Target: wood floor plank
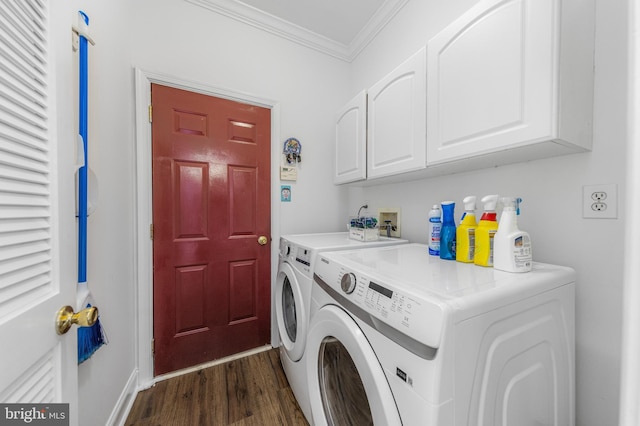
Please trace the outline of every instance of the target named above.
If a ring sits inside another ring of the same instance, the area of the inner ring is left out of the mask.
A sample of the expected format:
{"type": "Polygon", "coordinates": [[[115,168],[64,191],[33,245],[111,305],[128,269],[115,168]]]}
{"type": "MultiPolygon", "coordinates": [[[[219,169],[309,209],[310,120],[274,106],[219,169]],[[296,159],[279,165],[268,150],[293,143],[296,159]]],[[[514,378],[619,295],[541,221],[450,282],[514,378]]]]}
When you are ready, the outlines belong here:
{"type": "Polygon", "coordinates": [[[188,375],[177,377],[176,380],[169,380],[167,389],[164,398],[165,411],[168,424],[176,425],[183,424],[194,424],[194,421],[191,417],[192,413],[190,409],[191,407],[192,388],[184,382],[192,377],[189,373],[188,375]]]}
{"type": "Polygon", "coordinates": [[[268,360],[268,364],[271,368],[275,375],[277,380],[277,385],[279,389],[288,388],[289,384],[283,369],[280,358],[279,352],[276,348],[276,350],[264,351],[265,356],[268,360]]]}
{"type": "Polygon", "coordinates": [[[290,387],[283,388],[278,391],[279,407],[285,416],[285,424],[289,426],[308,426],[308,423],[301,410],[290,387]]]}
{"type": "Polygon", "coordinates": [[[228,414],[228,420],[229,424],[233,424],[243,419],[253,415],[248,399],[248,392],[246,379],[246,375],[241,366],[240,360],[236,360],[228,363],[225,370],[226,374],[227,382],[228,414]]]}
{"type": "Polygon", "coordinates": [[[201,420],[200,424],[223,425],[228,425],[228,400],[226,392],[227,386],[227,382],[224,365],[220,365],[202,370],[205,380],[202,384],[202,389],[203,403],[206,402],[206,411],[204,408],[201,413],[201,420]]]}
{"type": "Polygon", "coordinates": [[[129,426],[190,426],[194,425],[211,426],[270,426],[274,425],[309,426],[297,403],[282,369],[277,348],[256,354],[159,382],[151,388],[140,392],[135,401],[125,424],[129,426]]]}
{"type": "Polygon", "coordinates": [[[162,406],[161,402],[163,401],[167,383],[165,382],[160,382],[149,389],[139,392],[139,393],[130,412],[129,417],[130,418],[143,420],[148,418],[152,418],[162,412],[162,406]]]}

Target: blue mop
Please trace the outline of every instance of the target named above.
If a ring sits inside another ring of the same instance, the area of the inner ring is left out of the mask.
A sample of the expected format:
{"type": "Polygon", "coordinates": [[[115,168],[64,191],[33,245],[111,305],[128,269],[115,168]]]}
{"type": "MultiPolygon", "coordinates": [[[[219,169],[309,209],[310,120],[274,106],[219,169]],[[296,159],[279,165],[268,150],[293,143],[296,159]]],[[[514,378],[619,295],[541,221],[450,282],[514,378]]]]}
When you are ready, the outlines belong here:
{"type": "MultiPolygon", "coordinates": [[[[84,12],[79,11],[79,27],[77,31],[79,39],[79,146],[82,156],[82,165],[78,172],[78,224],[79,228],[78,255],[78,273],[77,310],[85,309],[94,305],[87,283],[87,195],[88,145],[87,141],[88,117],[88,42],[87,27],[89,23],[89,18],[84,12]]],[[[91,357],[102,345],[108,343],[99,318],[91,327],[78,327],[78,365],[91,357]]]]}

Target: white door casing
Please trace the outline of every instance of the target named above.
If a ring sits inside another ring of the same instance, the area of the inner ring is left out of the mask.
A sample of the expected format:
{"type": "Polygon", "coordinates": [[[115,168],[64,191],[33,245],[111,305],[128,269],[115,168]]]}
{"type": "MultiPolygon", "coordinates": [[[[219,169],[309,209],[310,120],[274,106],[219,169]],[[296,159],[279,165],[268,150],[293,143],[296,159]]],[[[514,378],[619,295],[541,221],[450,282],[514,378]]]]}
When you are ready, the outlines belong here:
{"type": "MultiPolygon", "coordinates": [[[[276,100],[179,78],[175,76],[136,68],[135,73],[136,149],[136,271],[138,282],[137,329],[138,385],[140,389],[148,388],[156,382],[153,373],[153,322],[152,318],[153,306],[152,299],[153,273],[152,241],[150,237],[150,227],[152,223],[151,184],[151,124],[149,120],[149,106],[151,102],[151,84],[155,83],[180,89],[269,108],[271,109],[271,128],[272,152],[271,213],[272,257],[271,261],[272,283],[276,280],[278,261],[278,246],[280,231],[280,224],[276,218],[280,217],[280,187],[279,174],[272,171],[278,170],[282,147],[280,143],[280,105],[276,100]]],[[[275,348],[279,343],[275,312],[272,308],[271,329],[271,341],[275,348]]],[[[272,298],[276,289],[272,287],[272,298]]]]}

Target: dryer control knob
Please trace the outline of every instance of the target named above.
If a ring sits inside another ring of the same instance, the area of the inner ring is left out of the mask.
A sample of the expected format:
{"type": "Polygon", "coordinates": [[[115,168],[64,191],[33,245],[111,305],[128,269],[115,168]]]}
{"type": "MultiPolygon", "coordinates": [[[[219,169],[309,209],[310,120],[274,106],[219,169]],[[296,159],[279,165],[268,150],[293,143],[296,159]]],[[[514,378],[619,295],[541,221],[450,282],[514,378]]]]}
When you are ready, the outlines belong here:
{"type": "Polygon", "coordinates": [[[355,290],[356,286],[356,278],[354,274],[352,273],[346,273],[342,276],[341,281],[341,287],[344,292],[348,294],[350,294],[355,290]]]}

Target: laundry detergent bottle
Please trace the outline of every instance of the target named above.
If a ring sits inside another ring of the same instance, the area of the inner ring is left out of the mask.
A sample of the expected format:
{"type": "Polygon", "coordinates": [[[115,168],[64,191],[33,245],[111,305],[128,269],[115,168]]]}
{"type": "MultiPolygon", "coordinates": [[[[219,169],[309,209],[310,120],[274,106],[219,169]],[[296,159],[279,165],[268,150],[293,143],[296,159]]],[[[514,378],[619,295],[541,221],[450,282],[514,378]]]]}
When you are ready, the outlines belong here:
{"type": "Polygon", "coordinates": [[[441,220],[441,212],[440,208],[437,204],[432,207],[429,213],[429,225],[428,229],[429,235],[428,250],[430,255],[435,256],[439,256],[440,252],[440,236],[442,223],[441,220]]]}
{"type": "Polygon", "coordinates": [[[484,210],[475,233],[475,243],[474,264],[489,267],[493,266],[493,239],[498,227],[496,216],[496,207],[498,199],[498,195],[488,195],[480,199],[484,206],[484,210]]]}
{"type": "Polygon", "coordinates": [[[469,263],[474,263],[475,241],[475,233],[477,226],[475,214],[476,202],[476,196],[466,196],[463,200],[465,210],[462,217],[456,232],[456,260],[460,262],[469,263]]]}
{"type": "Polygon", "coordinates": [[[454,215],[455,203],[452,201],[444,201],[441,203],[442,209],[442,226],[440,234],[440,258],[447,260],[456,260],[456,227],[454,219],[454,215]]]}
{"type": "Polygon", "coordinates": [[[531,271],[532,265],[532,253],[530,236],[527,232],[519,230],[517,220],[521,198],[503,197],[501,201],[503,205],[503,211],[501,215],[498,230],[494,237],[494,268],[502,271],[522,273],[531,271]]]}

